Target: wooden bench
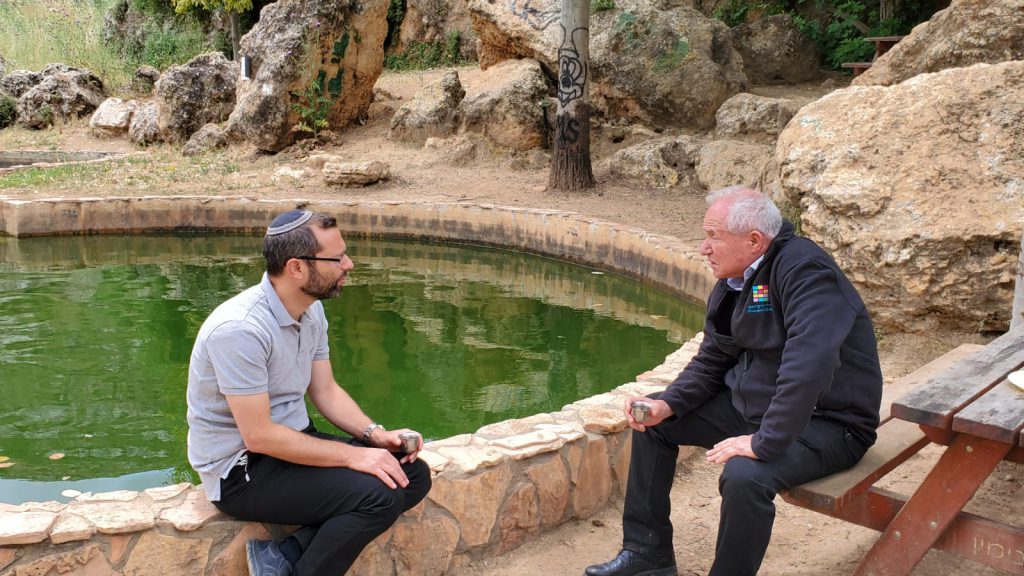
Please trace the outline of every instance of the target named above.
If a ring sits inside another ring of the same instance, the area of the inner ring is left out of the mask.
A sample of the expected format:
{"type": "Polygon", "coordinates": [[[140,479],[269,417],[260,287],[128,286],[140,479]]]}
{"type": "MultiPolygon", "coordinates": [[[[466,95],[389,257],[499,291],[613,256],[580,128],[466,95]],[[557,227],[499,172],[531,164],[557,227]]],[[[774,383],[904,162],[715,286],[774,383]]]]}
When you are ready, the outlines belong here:
{"type": "Polygon", "coordinates": [[[888,36],[868,37],[864,38],[865,41],[874,43],[875,47],[875,51],[870,62],[854,62],[842,63],[841,67],[847,69],[852,69],[854,77],[858,76],[863,72],[871,67],[874,61],[886,53],[897,43],[905,37],[901,35],[895,36],[888,36]]]}
{"type": "MultiPolygon", "coordinates": [[[[981,345],[963,344],[926,365],[883,388],[881,419],[877,440],[857,465],[845,471],[794,487],[780,495],[789,503],[879,530],[884,529],[887,524],[879,522],[879,518],[871,518],[871,510],[862,510],[862,498],[875,482],[926,446],[930,442],[917,425],[890,417],[890,406],[894,400],[978,350],[981,345]]],[[[888,497],[898,498],[898,495],[886,493],[888,497]]]]}
{"type": "Polygon", "coordinates": [[[854,77],[858,76],[866,70],[872,66],[872,62],[849,62],[845,63],[841,63],[841,67],[847,69],[852,69],[854,77]]]}

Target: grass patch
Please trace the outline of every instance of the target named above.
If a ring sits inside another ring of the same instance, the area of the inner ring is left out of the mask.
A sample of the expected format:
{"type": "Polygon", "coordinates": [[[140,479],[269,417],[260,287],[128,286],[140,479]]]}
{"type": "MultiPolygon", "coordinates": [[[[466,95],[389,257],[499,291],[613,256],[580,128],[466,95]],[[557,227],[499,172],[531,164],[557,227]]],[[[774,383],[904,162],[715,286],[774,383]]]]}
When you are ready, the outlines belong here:
{"type": "Polygon", "coordinates": [[[0,53],[14,67],[37,71],[54,62],[62,62],[75,67],[86,68],[101,78],[110,89],[129,85],[134,71],[134,65],[127,63],[104,43],[102,35],[104,15],[115,0],[21,0],[17,2],[0,2],[0,53]]]}
{"type": "Polygon", "coordinates": [[[163,193],[172,185],[188,187],[189,191],[213,195],[246,187],[238,178],[239,166],[235,151],[224,150],[196,157],[183,157],[175,147],[167,145],[152,146],[149,152],[104,162],[84,163],[50,167],[22,169],[0,176],[0,189],[21,189],[43,192],[72,189],[78,194],[117,195],[132,195],[163,193]]]}
{"type": "Polygon", "coordinates": [[[0,150],[36,150],[53,151],[58,150],[64,136],[59,129],[54,128],[42,130],[29,129],[14,125],[0,131],[0,150]]]}
{"type": "Polygon", "coordinates": [[[591,0],[591,10],[593,13],[615,9],[616,5],[614,0],[591,0]]]}
{"type": "Polygon", "coordinates": [[[11,68],[39,71],[48,64],[58,62],[86,69],[101,78],[107,91],[118,95],[129,92],[136,67],[146,63],[162,70],[173,64],[180,64],[203,52],[224,47],[212,45],[194,18],[173,15],[157,16],[146,14],[144,43],[135,49],[115,39],[110,42],[105,41],[103,35],[105,17],[115,5],[122,12],[128,8],[121,0],[20,0],[13,2],[0,0],[0,52],[11,68]]]}
{"type": "Polygon", "coordinates": [[[140,55],[141,63],[153,66],[160,70],[166,70],[169,66],[186,62],[197,55],[203,52],[206,40],[201,30],[197,27],[190,27],[166,29],[156,26],[147,27],[146,39],[140,55]]]}

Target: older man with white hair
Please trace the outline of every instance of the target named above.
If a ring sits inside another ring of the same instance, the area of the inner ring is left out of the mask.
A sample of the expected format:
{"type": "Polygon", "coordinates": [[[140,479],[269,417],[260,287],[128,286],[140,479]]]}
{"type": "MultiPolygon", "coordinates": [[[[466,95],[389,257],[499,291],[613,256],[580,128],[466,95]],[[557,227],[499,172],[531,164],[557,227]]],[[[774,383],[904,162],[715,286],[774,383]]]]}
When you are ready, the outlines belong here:
{"type": "Polygon", "coordinates": [[[633,431],[631,463],[623,514],[623,545],[613,560],[586,568],[586,576],[676,576],[669,498],[680,444],[707,447],[706,461],[723,466],[718,486],[723,500],[711,576],[740,576],[757,574],[769,542],[775,515],[774,498],[779,491],[853,466],[876,440],[882,380],[873,326],[860,296],[830,256],[812,241],[797,235],[769,198],[750,188],[734,187],[711,193],[703,225],[706,236],[700,247],[718,281],[709,296],[702,344],[696,356],[663,393],[626,399],[625,410],[633,431]],[[635,419],[630,408],[634,401],[648,401],[651,411],[642,424],[635,419]]]}

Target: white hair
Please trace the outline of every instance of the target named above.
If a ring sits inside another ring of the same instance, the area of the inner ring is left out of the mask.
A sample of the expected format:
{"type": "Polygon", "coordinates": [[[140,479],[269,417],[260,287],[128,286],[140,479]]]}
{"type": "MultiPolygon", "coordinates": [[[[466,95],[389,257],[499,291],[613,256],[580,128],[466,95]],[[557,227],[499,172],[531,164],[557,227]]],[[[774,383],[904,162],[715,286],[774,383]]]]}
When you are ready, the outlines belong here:
{"type": "Polygon", "coordinates": [[[726,230],[733,234],[744,234],[753,230],[759,231],[769,238],[777,236],[782,226],[782,216],[779,210],[772,200],[757,190],[743,186],[731,186],[709,193],[707,197],[707,204],[710,206],[720,201],[728,201],[728,212],[725,223],[726,230]]]}

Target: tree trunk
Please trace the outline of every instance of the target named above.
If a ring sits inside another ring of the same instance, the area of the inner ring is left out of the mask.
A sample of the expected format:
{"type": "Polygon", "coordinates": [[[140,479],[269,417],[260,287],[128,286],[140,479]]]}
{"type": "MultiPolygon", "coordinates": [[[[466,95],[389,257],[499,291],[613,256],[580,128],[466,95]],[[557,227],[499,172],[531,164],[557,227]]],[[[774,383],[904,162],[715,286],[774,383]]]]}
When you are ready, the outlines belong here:
{"type": "Polygon", "coordinates": [[[880,0],[880,7],[879,18],[881,22],[895,18],[900,5],[900,0],[880,0]]]}
{"type": "Polygon", "coordinates": [[[593,176],[590,155],[590,114],[588,101],[589,63],[589,22],[590,0],[562,0],[561,22],[562,40],[559,50],[558,67],[558,101],[549,188],[565,190],[579,190],[593,188],[595,184],[593,176]]]}
{"type": "Polygon", "coordinates": [[[1016,273],[1014,296],[1012,308],[1010,328],[1012,329],[1022,325],[1024,322],[1024,236],[1022,236],[1021,247],[1016,273]]]}
{"type": "Polygon", "coordinates": [[[237,62],[239,60],[240,50],[239,21],[239,13],[232,11],[228,11],[230,26],[230,31],[232,47],[232,59],[237,62]]]}

